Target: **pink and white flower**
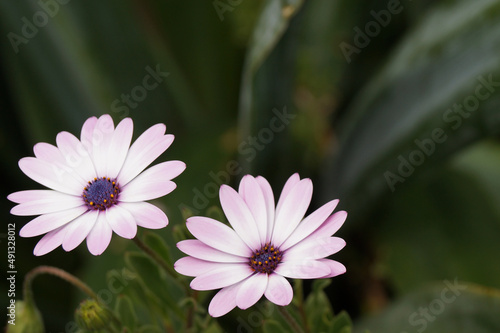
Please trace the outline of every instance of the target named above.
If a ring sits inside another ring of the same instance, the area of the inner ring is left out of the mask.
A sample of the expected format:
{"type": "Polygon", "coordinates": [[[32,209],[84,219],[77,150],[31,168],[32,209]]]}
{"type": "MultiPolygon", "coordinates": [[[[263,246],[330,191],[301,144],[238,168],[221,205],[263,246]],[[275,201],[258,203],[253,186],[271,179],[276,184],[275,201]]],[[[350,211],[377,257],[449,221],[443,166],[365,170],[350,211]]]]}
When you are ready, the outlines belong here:
{"type": "Polygon", "coordinates": [[[37,244],[34,250],[35,256],[44,255],[61,245],[64,250],[69,251],[75,249],[85,238],[90,252],[95,255],[101,255],[109,244],[113,231],[121,237],[130,239],[136,236],[138,226],[153,229],[164,228],[168,223],[168,218],[162,210],[146,201],[166,195],[176,188],[176,184],[170,181],[185,170],[185,163],[178,161],[171,161],[160,163],[144,171],[144,169],[165,151],[175,139],[172,134],[165,134],[166,128],[164,124],[157,124],[149,128],[130,146],[133,130],[133,121],[129,118],[123,119],[115,128],[112,118],[108,115],[103,115],[98,119],[94,117],[89,118],[82,127],[80,140],[68,132],[60,132],[56,138],[57,146],[42,142],[34,146],[35,157],[24,157],[19,162],[19,167],[30,178],[48,188],[44,190],[27,190],[9,194],[8,199],[18,204],[10,210],[12,214],[23,216],[40,215],[24,226],[20,231],[21,237],[32,237],[45,234],[37,244]]]}
{"type": "Polygon", "coordinates": [[[189,286],[196,290],[210,290],[222,288],[212,299],[208,309],[211,316],[218,317],[227,313],[237,306],[244,310],[254,305],[263,295],[270,301],[278,305],[285,306],[291,302],[293,295],[292,287],[286,278],[306,279],[329,278],[346,272],[345,266],[339,262],[326,258],[342,249],[345,245],[345,241],[337,237],[331,237],[343,224],[348,214],[344,210],[331,215],[339,200],[330,201],[303,219],[312,197],[312,183],[310,179],[300,179],[299,174],[293,174],[287,181],[276,206],[270,184],[261,175],[255,178],[249,175],[244,176],[237,192],[227,185],[222,185],[219,193],[222,208],[232,228],[220,222],[207,217],[192,217],[187,220],[187,228],[197,239],[180,241],[177,245],[180,250],[188,255],[175,262],[175,269],[183,275],[195,277],[189,286]]]}

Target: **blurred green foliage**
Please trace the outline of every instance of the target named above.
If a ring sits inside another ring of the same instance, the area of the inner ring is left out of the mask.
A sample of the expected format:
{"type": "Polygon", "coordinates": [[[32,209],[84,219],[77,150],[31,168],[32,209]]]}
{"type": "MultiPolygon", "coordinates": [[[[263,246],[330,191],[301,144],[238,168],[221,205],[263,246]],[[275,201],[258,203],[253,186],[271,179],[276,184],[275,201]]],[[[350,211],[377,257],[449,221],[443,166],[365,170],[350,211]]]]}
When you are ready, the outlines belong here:
{"type": "MultiPolygon", "coordinates": [[[[500,0],[397,1],[393,0],[314,0],[129,1],[7,0],[0,2],[0,81],[2,194],[38,187],[17,168],[19,158],[32,155],[32,146],[39,141],[54,143],[57,132],[64,130],[77,134],[88,116],[110,113],[116,122],[127,116],[134,119],[136,136],[150,126],[161,121],[177,138],[161,160],[181,159],[189,168],[177,179],[178,189],[156,202],[169,215],[170,225],[154,234],[140,234],[166,261],[182,256],[173,244],[184,230],[183,209],[199,215],[218,203],[217,189],[221,182],[233,184],[247,172],[266,176],[277,191],[294,171],[314,180],[315,192],[311,210],[334,198],[341,198],[340,206],[350,215],[339,235],[347,240],[347,247],[334,257],[347,265],[347,274],[334,279],[329,287],[305,282],[306,307],[319,302],[331,303],[332,312],[314,314],[311,324],[347,330],[351,316],[358,331],[387,332],[397,329],[416,332],[422,324],[412,325],[408,318],[420,307],[426,307],[441,293],[443,281],[467,281],[469,288],[432,321],[426,321],[427,332],[453,331],[498,332],[500,324],[492,319],[490,310],[498,310],[500,279],[499,246],[500,230],[500,0]],[[370,320],[359,320],[370,313],[370,320]]],[[[110,281],[122,281],[124,289],[111,297],[109,306],[127,318],[126,324],[146,332],[158,330],[145,324],[191,303],[175,304],[176,286],[143,255],[127,251],[136,249],[131,242],[114,236],[110,248],[100,257],[92,257],[83,245],[69,254],[60,249],[39,258],[31,254],[37,240],[16,238],[17,286],[30,268],[44,264],[61,267],[84,279],[96,292],[110,290],[110,281]],[[155,315],[129,305],[150,298],[157,305],[155,315]],[[124,280],[124,272],[152,271],[138,279],[124,280]],[[170,281],[163,290],[160,281],[170,281]],[[170,303],[170,311],[161,307],[170,303]]],[[[83,295],[49,277],[40,277],[35,283],[35,297],[49,332],[72,331],[73,312],[83,295]]],[[[195,326],[208,332],[234,328],[250,311],[236,311],[216,321],[199,322],[195,326]]],[[[260,305],[260,316],[268,318],[258,329],[275,332],[286,327],[274,306],[260,305]]],[[[7,215],[12,204],[3,199],[0,206],[6,223],[15,223],[18,231],[30,219],[7,215]]],[[[211,294],[200,293],[202,318],[211,294]]]]}

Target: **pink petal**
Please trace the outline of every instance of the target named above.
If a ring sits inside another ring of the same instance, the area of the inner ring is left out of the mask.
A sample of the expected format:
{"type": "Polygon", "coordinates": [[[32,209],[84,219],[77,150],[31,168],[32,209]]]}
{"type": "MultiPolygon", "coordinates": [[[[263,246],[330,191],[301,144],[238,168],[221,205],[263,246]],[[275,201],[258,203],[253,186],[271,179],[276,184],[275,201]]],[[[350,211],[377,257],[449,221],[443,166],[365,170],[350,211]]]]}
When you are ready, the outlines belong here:
{"type": "Polygon", "coordinates": [[[293,260],[295,261],[281,262],[277,267],[274,272],[288,278],[311,279],[324,277],[330,273],[330,269],[328,265],[317,260],[293,260]]]}
{"type": "Polygon", "coordinates": [[[127,155],[130,145],[132,137],[133,131],[133,121],[129,118],[125,118],[117,125],[115,130],[110,139],[109,150],[107,157],[107,177],[114,179],[117,177],[122,167],[127,155]]]}
{"type": "Polygon", "coordinates": [[[282,243],[286,240],[295,229],[303,217],[310,203],[312,196],[312,183],[310,179],[303,179],[292,188],[283,200],[280,198],[281,203],[282,201],[281,209],[277,210],[275,224],[272,239],[273,243],[276,247],[280,247],[282,243]]]}
{"type": "Polygon", "coordinates": [[[243,281],[238,283],[224,288],[219,291],[212,299],[210,303],[208,308],[209,314],[213,317],[218,317],[222,316],[226,314],[236,307],[236,297],[237,293],[243,282],[243,281]]]}
{"type": "Polygon", "coordinates": [[[100,117],[97,122],[94,128],[92,136],[92,159],[94,163],[95,169],[98,177],[107,177],[107,164],[110,147],[111,140],[114,132],[114,124],[112,119],[109,115],[105,114],[100,117]]]}
{"type": "Polygon", "coordinates": [[[291,260],[298,257],[302,259],[317,259],[324,258],[340,251],[346,244],[344,240],[340,238],[336,237],[328,237],[324,238],[315,238],[311,239],[307,238],[301,242],[290,248],[286,250],[282,261],[287,261],[288,257],[291,260]]]}
{"type": "Polygon", "coordinates": [[[246,309],[254,305],[263,295],[268,285],[268,275],[266,274],[259,273],[251,276],[243,282],[237,293],[236,298],[236,305],[241,309],[246,309]]]}
{"type": "Polygon", "coordinates": [[[120,184],[125,185],[139,174],[150,164],[168,148],[174,139],[174,135],[164,135],[166,128],[164,124],[158,124],[151,127],[147,130],[134,142],[130,148],[122,168],[118,176],[118,180],[120,184]]]}
{"type": "Polygon", "coordinates": [[[36,144],[33,148],[34,152],[36,158],[49,162],[57,162],[63,165],[65,165],[66,164],[63,156],[59,149],[55,146],[44,142],[41,142],[36,144]]]}
{"type": "Polygon", "coordinates": [[[300,182],[300,177],[298,173],[296,173],[289,177],[289,178],[285,184],[280,195],[276,208],[276,213],[280,210],[282,205],[283,205],[283,202],[290,192],[295,185],[300,182]]]}
{"type": "Polygon", "coordinates": [[[285,242],[281,245],[280,249],[285,250],[296,244],[308,236],[316,230],[330,215],[338,204],[339,200],[334,200],[327,203],[312,213],[303,220],[297,227],[285,242]]]}
{"type": "Polygon", "coordinates": [[[174,265],[174,269],[180,274],[193,277],[201,275],[219,267],[217,263],[202,260],[187,256],[189,257],[184,257],[176,261],[174,265]]]}
{"type": "Polygon", "coordinates": [[[143,201],[157,198],[165,195],[173,191],[176,187],[175,183],[171,182],[170,180],[178,175],[183,171],[184,171],[186,166],[184,162],[178,161],[169,161],[167,162],[161,163],[149,168],[134,179],[123,188],[123,192],[126,192],[124,200],[123,193],[120,198],[121,201],[143,201]],[[145,199],[137,199],[139,198],[147,198],[145,199]]]}
{"type": "Polygon", "coordinates": [[[338,231],[345,221],[347,217],[347,212],[343,211],[339,211],[332,215],[314,232],[308,237],[312,239],[327,237],[333,235],[338,231]]]}
{"type": "Polygon", "coordinates": [[[271,237],[274,226],[275,212],[275,208],[274,195],[271,187],[269,183],[264,177],[258,176],[256,180],[261,188],[264,198],[266,207],[267,217],[266,239],[265,241],[266,243],[271,241],[271,237]]]}
{"type": "Polygon", "coordinates": [[[69,209],[62,211],[42,215],[32,220],[21,229],[19,233],[21,237],[32,237],[40,235],[49,232],[58,228],[70,222],[87,211],[87,208],[84,206],[80,206],[80,207],[69,209]]]}
{"type": "Polygon", "coordinates": [[[198,239],[209,246],[221,251],[244,257],[250,257],[252,254],[252,250],[248,248],[235,231],[226,225],[218,221],[205,217],[192,217],[187,220],[186,225],[189,231],[198,239]]]}
{"type": "Polygon", "coordinates": [[[37,158],[29,157],[24,157],[19,162],[19,167],[26,175],[35,181],[51,189],[65,193],[75,195],[81,195],[85,185],[86,184],[74,177],[72,170],[37,158]]]}
{"type": "Polygon", "coordinates": [[[102,254],[108,246],[111,240],[112,236],[112,230],[107,221],[105,215],[101,213],[98,217],[96,222],[94,226],[88,235],[86,240],[88,249],[90,253],[96,256],[102,254]]]}
{"type": "Polygon", "coordinates": [[[130,212],[134,218],[137,225],[138,226],[150,229],[159,229],[163,228],[167,226],[169,221],[165,213],[160,209],[154,205],[144,202],[138,202],[128,203],[122,202],[119,206],[130,212]]]}
{"type": "Polygon", "coordinates": [[[73,221],[69,224],[67,224],[68,228],[63,241],[62,246],[65,251],[70,251],[77,247],[87,236],[94,225],[97,219],[98,215],[98,211],[88,211],[88,212],[80,216],[73,221]]]}
{"type": "Polygon", "coordinates": [[[56,136],[56,141],[60,151],[64,157],[66,165],[72,168],[84,182],[94,179],[97,175],[94,166],[93,162],[88,152],[83,145],[73,134],[66,132],[61,132],[56,136]]]}
{"type": "Polygon", "coordinates": [[[92,155],[93,139],[93,135],[94,129],[98,119],[95,117],[89,117],[85,122],[82,127],[81,133],[80,140],[91,157],[92,155]]]}
{"type": "Polygon", "coordinates": [[[15,192],[7,196],[8,199],[13,202],[18,203],[23,203],[31,201],[38,200],[41,198],[46,198],[44,197],[49,196],[55,193],[56,195],[61,196],[66,196],[66,194],[62,194],[62,193],[50,190],[24,190],[26,191],[21,191],[15,192]]]}
{"type": "Polygon", "coordinates": [[[268,280],[268,285],[266,290],[264,294],[268,300],[276,304],[281,306],[285,306],[291,303],[293,296],[293,291],[292,287],[288,281],[282,276],[278,274],[270,274],[268,280]]]}
{"type": "Polygon", "coordinates": [[[124,202],[132,202],[145,201],[155,199],[163,196],[171,192],[176,188],[176,184],[169,180],[161,180],[155,181],[150,178],[145,173],[140,175],[133,180],[124,187],[123,186],[122,190],[119,195],[119,201],[124,202]],[[141,176],[146,175],[145,178],[141,176]]]}
{"type": "Polygon", "coordinates": [[[114,206],[106,210],[106,219],[113,231],[119,236],[127,239],[131,239],[135,237],[137,232],[137,225],[134,218],[130,212],[123,208],[118,205],[114,206]]]}
{"type": "Polygon", "coordinates": [[[186,168],[186,164],[181,161],[166,161],[168,162],[163,162],[153,166],[142,172],[139,176],[134,179],[134,181],[139,178],[143,179],[143,181],[163,181],[170,180],[176,177],[182,173],[186,168]]]}
{"type": "MultiPolygon", "coordinates": [[[[31,201],[24,202],[15,206],[11,210],[11,214],[21,216],[26,216],[44,214],[52,213],[82,206],[84,206],[84,203],[81,197],[74,196],[54,191],[44,191],[43,195],[31,201]]],[[[30,197],[34,192],[28,194],[30,197]]],[[[35,193],[39,195],[43,193],[35,193]]]]}
{"type": "Polygon", "coordinates": [[[177,243],[177,247],[183,252],[188,255],[192,256],[199,259],[216,262],[226,262],[230,263],[241,262],[248,262],[249,258],[245,257],[238,256],[217,250],[213,248],[198,240],[190,239],[188,240],[184,240],[177,243]]]}
{"type": "Polygon", "coordinates": [[[317,261],[319,261],[322,263],[327,265],[330,269],[330,273],[322,278],[329,278],[337,276],[346,272],[346,267],[342,264],[339,262],[333,260],[327,259],[321,259],[317,261]]]}
{"type": "Polygon", "coordinates": [[[33,252],[35,256],[41,256],[46,254],[52,251],[56,248],[62,244],[65,235],[69,225],[65,225],[61,227],[48,233],[43,237],[40,240],[35,247],[33,252]]]}
{"type": "MultiPolygon", "coordinates": [[[[195,290],[209,290],[221,288],[234,284],[245,279],[254,273],[248,264],[244,263],[214,263],[214,265],[218,265],[218,267],[200,275],[193,279],[190,284],[191,288],[195,290]]],[[[329,273],[329,270],[325,273],[329,273]]]]}
{"type": "Polygon", "coordinates": [[[247,205],[253,217],[257,227],[260,238],[260,244],[265,244],[268,237],[267,232],[268,221],[268,217],[266,203],[264,195],[260,186],[254,177],[250,175],[245,175],[240,183],[239,192],[241,197],[247,205]]]}
{"type": "Polygon", "coordinates": [[[247,205],[236,191],[227,185],[222,185],[219,194],[222,208],[229,222],[241,239],[252,249],[260,249],[261,245],[259,236],[259,232],[257,228],[256,223],[247,205]]]}

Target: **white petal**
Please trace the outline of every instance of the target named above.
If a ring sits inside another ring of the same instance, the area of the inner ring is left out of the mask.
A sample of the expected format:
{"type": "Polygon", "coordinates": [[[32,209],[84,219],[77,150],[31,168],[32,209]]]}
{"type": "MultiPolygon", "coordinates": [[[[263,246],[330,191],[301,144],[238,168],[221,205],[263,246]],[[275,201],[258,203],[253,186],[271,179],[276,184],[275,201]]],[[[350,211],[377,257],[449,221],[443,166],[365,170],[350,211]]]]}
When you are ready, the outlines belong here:
{"type": "Polygon", "coordinates": [[[84,202],[81,197],[66,194],[54,191],[44,191],[42,196],[35,197],[35,195],[42,194],[37,191],[37,193],[33,192],[28,195],[33,198],[33,200],[24,202],[15,206],[11,210],[11,214],[20,216],[24,216],[44,214],[52,213],[82,206],[84,206],[84,202]]]}
{"type": "Polygon", "coordinates": [[[136,223],[138,226],[150,229],[158,229],[166,227],[168,224],[168,219],[165,213],[160,209],[154,205],[144,202],[135,202],[131,203],[121,202],[119,206],[130,212],[134,218],[136,223]]]}
{"type": "Polygon", "coordinates": [[[236,298],[236,302],[237,306],[241,309],[246,309],[252,306],[263,296],[268,284],[268,275],[266,274],[259,273],[253,275],[244,281],[238,291],[236,298]]]}
{"type": "Polygon", "coordinates": [[[100,117],[97,122],[94,128],[92,136],[92,157],[98,178],[101,177],[107,177],[107,164],[110,145],[111,141],[114,131],[114,124],[112,119],[109,115],[105,114],[100,117]]]}
{"type": "Polygon", "coordinates": [[[80,140],[85,148],[85,150],[90,154],[88,155],[92,156],[93,139],[92,139],[95,126],[97,123],[98,119],[95,117],[89,117],[85,122],[82,127],[80,138],[82,138],[80,140]]]}
{"type": "Polygon", "coordinates": [[[80,207],[69,209],[62,211],[42,215],[32,220],[21,229],[19,233],[21,237],[32,237],[47,233],[60,227],[70,222],[87,211],[88,209],[84,206],[80,206],[80,207]]]}
{"type": "Polygon", "coordinates": [[[319,261],[322,263],[327,265],[330,269],[330,273],[322,278],[329,278],[337,276],[346,272],[346,267],[341,263],[333,260],[327,259],[321,259],[317,261],[319,261]]]}
{"type": "Polygon", "coordinates": [[[106,219],[113,231],[121,237],[128,239],[134,238],[137,232],[137,225],[134,218],[130,212],[125,209],[120,207],[119,205],[116,205],[106,210],[106,219]]]}
{"type": "Polygon", "coordinates": [[[236,233],[235,231],[226,225],[218,221],[205,217],[196,217],[196,216],[187,219],[186,225],[189,231],[198,239],[209,246],[210,246],[221,251],[245,257],[249,257],[252,255],[252,251],[241,239],[236,233]]]}
{"type": "Polygon", "coordinates": [[[68,229],[66,233],[63,241],[62,246],[65,251],[70,251],[77,247],[87,236],[94,225],[97,219],[98,215],[98,211],[88,211],[88,212],[80,216],[69,224],[68,225],[68,229]]]}
{"type": "Polygon", "coordinates": [[[279,248],[295,229],[302,219],[310,203],[312,196],[312,183],[310,179],[304,179],[295,184],[283,200],[280,198],[282,204],[280,209],[276,213],[275,223],[272,240],[274,245],[279,248]]]}
{"type": "Polygon", "coordinates": [[[283,306],[289,305],[291,303],[293,296],[293,291],[292,287],[288,281],[282,276],[278,274],[270,274],[268,284],[265,294],[266,298],[270,301],[278,305],[283,306]]]}
{"type": "Polygon", "coordinates": [[[145,169],[150,164],[168,148],[174,139],[174,135],[164,135],[166,128],[164,124],[158,124],[151,127],[142,134],[132,145],[129,150],[122,168],[118,176],[118,182],[123,185],[127,184],[145,169]]]}
{"type": "Polygon", "coordinates": [[[112,230],[107,221],[105,217],[105,214],[101,213],[98,217],[96,222],[94,226],[88,235],[86,240],[88,249],[91,254],[95,255],[99,255],[103,253],[108,246],[111,240],[112,236],[112,230]]]}
{"type": "Polygon", "coordinates": [[[300,177],[298,173],[296,173],[289,177],[289,178],[285,184],[280,195],[276,208],[276,213],[280,210],[284,200],[288,195],[292,188],[300,181],[300,177]]]}
{"type": "Polygon", "coordinates": [[[65,235],[69,225],[65,225],[61,227],[48,233],[43,237],[40,240],[35,247],[33,252],[35,256],[40,256],[49,253],[62,244],[65,235]]]}
{"type": "Polygon", "coordinates": [[[269,223],[265,198],[261,188],[255,178],[249,175],[245,175],[240,183],[239,193],[242,198],[247,205],[253,217],[257,227],[260,238],[260,244],[265,244],[268,237],[267,232],[267,228],[269,223]]]}
{"type": "Polygon", "coordinates": [[[318,260],[291,260],[293,261],[283,262],[279,263],[277,267],[274,272],[288,278],[308,279],[312,279],[324,277],[330,273],[330,269],[328,265],[323,263],[318,260]]]}
{"type": "Polygon", "coordinates": [[[346,244],[344,240],[340,238],[336,237],[325,237],[323,238],[308,238],[286,250],[284,256],[283,260],[285,261],[289,258],[293,259],[298,257],[302,259],[317,259],[324,258],[340,251],[346,244]]]}
{"type": "MultiPolygon", "coordinates": [[[[214,265],[218,265],[219,267],[198,276],[190,282],[191,289],[198,290],[209,290],[223,288],[243,280],[254,273],[246,263],[214,263],[214,265]]],[[[329,269],[326,273],[330,273],[329,269]]]]}
{"type": "Polygon", "coordinates": [[[236,191],[227,185],[222,185],[220,189],[220,200],[222,208],[229,222],[239,236],[250,248],[255,250],[260,248],[262,245],[260,242],[259,232],[257,228],[256,223],[247,205],[236,191]]]}
{"type": "Polygon", "coordinates": [[[65,193],[75,195],[81,195],[85,185],[82,181],[75,178],[71,169],[64,168],[55,164],[37,158],[29,157],[24,157],[19,162],[19,167],[26,175],[35,181],[51,189],[65,193]]]}
{"type": "Polygon", "coordinates": [[[345,221],[347,217],[347,212],[343,211],[339,211],[329,217],[321,226],[308,237],[312,239],[317,238],[321,238],[330,236],[334,234],[338,231],[345,221]]]}
{"type": "Polygon", "coordinates": [[[193,277],[201,275],[219,267],[218,263],[211,262],[191,257],[184,257],[176,261],[174,265],[174,269],[180,274],[193,277]]]}
{"type": "Polygon", "coordinates": [[[275,206],[274,195],[271,187],[269,183],[264,177],[258,176],[256,179],[263,193],[266,206],[267,218],[267,223],[266,238],[265,242],[267,243],[271,241],[272,232],[274,228],[275,212],[275,206]]]}
{"type": "MultiPolygon", "coordinates": [[[[66,196],[66,194],[65,194],[51,190],[23,190],[25,191],[20,191],[12,193],[6,197],[11,201],[17,203],[24,203],[26,202],[38,200],[47,196],[53,195],[62,196],[66,196]]],[[[56,200],[53,201],[57,201],[57,198],[56,200]]]]}
{"type": "Polygon", "coordinates": [[[60,151],[64,157],[66,164],[74,170],[85,183],[93,179],[97,176],[93,162],[88,152],[80,141],[73,135],[67,132],[61,132],[56,136],[56,141],[60,151]]]}
{"type": "Polygon", "coordinates": [[[213,248],[198,240],[192,239],[187,239],[189,240],[184,240],[177,243],[177,247],[186,254],[199,259],[216,262],[229,262],[227,263],[236,262],[248,262],[249,258],[238,256],[217,250],[213,248]]]}
{"type": "Polygon", "coordinates": [[[212,299],[210,303],[208,308],[209,314],[213,317],[218,317],[222,316],[226,314],[236,307],[236,296],[238,292],[239,288],[240,288],[244,281],[240,282],[224,288],[219,291],[212,299]]]}
{"type": "Polygon", "coordinates": [[[280,250],[284,251],[304,239],[312,233],[321,226],[330,215],[338,204],[339,200],[332,200],[321,207],[302,220],[297,227],[293,232],[281,246],[280,250]]]}
{"type": "Polygon", "coordinates": [[[115,130],[110,140],[109,150],[107,158],[107,177],[114,179],[117,177],[122,167],[127,155],[130,145],[132,137],[133,131],[133,121],[129,118],[125,118],[117,125],[115,130]]]}
{"type": "Polygon", "coordinates": [[[169,180],[163,180],[155,181],[147,177],[143,179],[141,174],[132,181],[125,186],[120,193],[118,199],[122,202],[132,202],[145,201],[155,199],[164,196],[169,193],[173,191],[176,187],[175,183],[169,180]]]}

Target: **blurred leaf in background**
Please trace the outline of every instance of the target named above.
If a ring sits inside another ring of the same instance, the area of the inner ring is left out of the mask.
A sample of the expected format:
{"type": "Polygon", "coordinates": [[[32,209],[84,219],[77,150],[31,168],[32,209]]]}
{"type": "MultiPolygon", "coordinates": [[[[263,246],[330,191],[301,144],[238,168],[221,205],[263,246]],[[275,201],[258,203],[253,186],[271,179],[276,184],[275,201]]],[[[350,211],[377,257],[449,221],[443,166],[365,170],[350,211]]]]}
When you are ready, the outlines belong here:
{"type": "MultiPolygon", "coordinates": [[[[182,159],[188,166],[172,195],[156,202],[169,215],[170,225],[156,233],[171,247],[160,252],[179,258],[173,237],[183,232],[182,210],[199,215],[218,202],[218,186],[235,181],[247,172],[264,175],[276,189],[294,172],[313,179],[316,185],[311,211],[324,201],[340,197],[340,207],[349,211],[349,219],[340,235],[348,244],[338,259],[347,264],[347,273],[324,289],[336,314],[346,309],[358,328],[382,332],[397,327],[412,333],[417,327],[407,325],[410,315],[433,300],[442,287],[428,287],[445,280],[472,283],[457,302],[444,309],[432,331],[459,331],[458,327],[472,327],[478,332],[497,332],[500,323],[476,318],[490,318],[488,307],[497,307],[500,263],[495,254],[500,252],[499,170],[500,98],[500,0],[395,1],[390,0],[148,1],[110,1],[24,0],[0,2],[0,88],[0,107],[3,117],[0,128],[2,195],[34,186],[17,167],[19,158],[32,155],[32,146],[40,140],[54,144],[56,134],[64,129],[76,135],[84,120],[92,115],[111,114],[115,121],[132,116],[138,134],[157,122],[162,122],[177,139],[162,159],[182,159]],[[375,315],[366,321],[358,321],[366,314],[375,315]],[[457,312],[466,319],[456,324],[457,312]]],[[[126,264],[122,253],[135,247],[128,241],[114,237],[106,254],[94,258],[85,250],[66,253],[60,249],[39,258],[31,254],[37,239],[16,238],[17,285],[28,270],[42,264],[55,265],[74,273],[98,291],[109,289],[110,275],[149,264],[144,258],[130,255],[126,264]]],[[[62,331],[72,323],[73,311],[83,296],[51,278],[43,277],[35,282],[35,297],[49,331],[62,331]]],[[[132,280],[122,294],[113,295],[111,300],[120,313],[130,313],[129,302],[141,297],[145,283],[132,280]]],[[[15,223],[18,231],[30,218],[7,216],[12,204],[3,199],[0,207],[7,223],[15,223]]],[[[238,324],[239,311],[218,319],[223,328],[238,324]]],[[[274,317],[259,329],[267,331],[283,326],[274,317]]],[[[340,328],[350,317],[341,315],[335,321],[340,328]]],[[[311,283],[304,284],[305,295],[315,290],[311,283]]],[[[160,279],[157,271],[148,278],[160,279]]],[[[132,317],[127,325],[138,325],[132,317]]],[[[149,237],[156,246],[164,246],[149,237]]]]}

